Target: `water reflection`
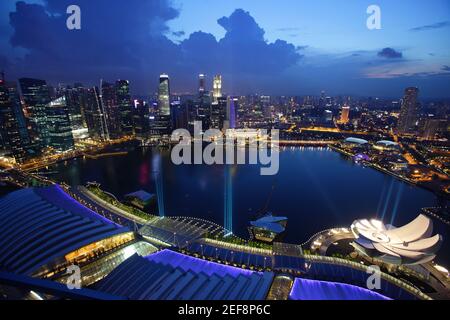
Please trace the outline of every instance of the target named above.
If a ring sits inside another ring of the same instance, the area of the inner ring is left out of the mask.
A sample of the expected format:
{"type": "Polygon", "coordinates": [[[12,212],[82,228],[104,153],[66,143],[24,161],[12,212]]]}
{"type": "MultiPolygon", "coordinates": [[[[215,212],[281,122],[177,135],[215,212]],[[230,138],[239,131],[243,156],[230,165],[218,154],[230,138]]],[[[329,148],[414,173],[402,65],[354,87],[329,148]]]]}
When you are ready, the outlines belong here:
{"type": "MultiPolygon", "coordinates": [[[[292,243],[301,243],[316,232],[333,227],[348,227],[355,219],[383,217],[385,222],[399,226],[408,223],[418,215],[422,207],[437,205],[437,199],[433,194],[425,190],[406,184],[372,169],[357,165],[343,156],[325,148],[288,148],[280,153],[280,170],[277,176],[260,176],[260,165],[238,165],[234,166],[212,165],[173,165],[168,151],[149,149],[131,151],[128,155],[94,160],[72,161],[65,167],[61,164],[48,169],[57,173],[49,176],[73,185],[93,181],[101,183],[103,188],[121,198],[125,194],[140,190],[158,194],[162,210],[158,214],[172,216],[190,216],[206,219],[223,225],[237,235],[243,237],[248,237],[247,225],[266,204],[268,196],[276,179],[276,187],[266,210],[274,214],[288,216],[289,220],[285,240],[292,243]]],[[[436,231],[444,235],[444,245],[441,251],[441,256],[450,253],[447,240],[448,226],[435,221],[436,231]]]]}

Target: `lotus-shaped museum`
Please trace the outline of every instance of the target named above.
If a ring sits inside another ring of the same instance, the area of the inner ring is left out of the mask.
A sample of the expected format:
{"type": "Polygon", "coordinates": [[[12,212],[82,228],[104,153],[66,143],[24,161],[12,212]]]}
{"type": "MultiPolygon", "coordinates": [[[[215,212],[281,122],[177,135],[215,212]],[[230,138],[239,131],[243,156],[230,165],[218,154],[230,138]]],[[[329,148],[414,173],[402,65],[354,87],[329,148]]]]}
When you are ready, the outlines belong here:
{"type": "Polygon", "coordinates": [[[433,235],[433,223],[429,217],[420,214],[417,218],[405,226],[397,228],[390,225],[386,225],[378,220],[369,220],[365,219],[356,221],[352,224],[351,228],[356,238],[353,244],[358,251],[366,255],[394,264],[422,264],[433,260],[442,242],[442,238],[439,234],[433,235]]]}

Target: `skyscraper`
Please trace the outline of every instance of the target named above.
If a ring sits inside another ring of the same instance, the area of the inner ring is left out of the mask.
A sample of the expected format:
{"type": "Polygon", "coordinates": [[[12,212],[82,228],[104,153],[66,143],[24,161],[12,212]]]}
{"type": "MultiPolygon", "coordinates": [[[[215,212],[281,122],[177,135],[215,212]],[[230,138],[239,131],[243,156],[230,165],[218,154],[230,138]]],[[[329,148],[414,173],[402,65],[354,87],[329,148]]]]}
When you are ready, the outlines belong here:
{"type": "Polygon", "coordinates": [[[320,95],[319,104],[319,108],[321,108],[325,107],[326,101],[325,91],[323,90],[322,90],[320,95]]]}
{"type": "Polygon", "coordinates": [[[125,80],[117,80],[115,86],[116,96],[120,114],[119,113],[120,123],[120,130],[123,135],[131,135],[133,132],[133,111],[131,97],[130,92],[129,81],[125,80]]]}
{"type": "Polygon", "coordinates": [[[219,98],[217,102],[211,104],[211,128],[218,129],[220,130],[223,129],[227,111],[227,98],[223,97],[219,98]]]}
{"type": "Polygon", "coordinates": [[[170,116],[170,89],[169,76],[166,74],[161,74],[160,77],[158,92],[158,104],[160,115],[165,116],[170,116]]]}
{"type": "Polygon", "coordinates": [[[28,135],[26,130],[25,119],[21,107],[19,98],[17,92],[16,84],[6,84],[2,76],[0,80],[0,141],[4,148],[10,152],[17,162],[21,163],[26,159],[27,155],[26,148],[28,145],[28,135]]]}
{"type": "Polygon", "coordinates": [[[415,87],[410,87],[405,90],[405,95],[403,99],[397,129],[400,134],[409,133],[413,133],[415,130],[415,128],[418,118],[419,107],[418,98],[419,89],[415,87]]]}
{"type": "Polygon", "coordinates": [[[133,131],[138,138],[145,139],[149,132],[150,127],[149,112],[149,107],[145,101],[139,100],[134,100],[133,117],[133,131]]]}
{"type": "Polygon", "coordinates": [[[199,95],[203,95],[205,92],[206,91],[205,86],[205,75],[203,74],[199,74],[199,85],[198,92],[199,90],[199,95]]]}
{"type": "Polygon", "coordinates": [[[205,75],[200,73],[199,78],[199,92],[198,97],[195,102],[194,110],[191,110],[194,112],[193,117],[196,121],[202,121],[202,128],[206,129],[210,128],[211,122],[211,98],[205,89],[205,75]]]}
{"type": "Polygon", "coordinates": [[[332,122],[333,120],[333,112],[330,110],[324,110],[323,119],[324,117],[323,121],[327,123],[332,122]]]}
{"type": "Polygon", "coordinates": [[[173,119],[174,129],[190,129],[189,125],[190,113],[191,109],[193,108],[192,103],[194,102],[190,101],[186,101],[186,102],[178,104],[173,105],[173,119]]]}
{"type": "Polygon", "coordinates": [[[85,117],[86,102],[85,95],[86,90],[81,83],[76,83],[73,88],[69,88],[65,93],[67,108],[69,115],[70,123],[74,140],[83,140],[89,137],[88,130],[85,117]]]}
{"type": "Polygon", "coordinates": [[[158,114],[154,117],[152,117],[150,125],[150,133],[153,135],[166,136],[171,133],[172,125],[172,117],[170,99],[170,80],[168,74],[161,74],[159,79],[158,96],[158,114]]]}
{"type": "Polygon", "coordinates": [[[101,97],[100,90],[96,87],[94,87],[85,91],[85,108],[84,112],[86,123],[88,128],[89,136],[95,139],[102,139],[104,140],[109,139],[108,129],[106,124],[105,113],[103,110],[103,105],[101,101],[101,97]]]}
{"type": "Polygon", "coordinates": [[[9,96],[11,101],[15,119],[17,122],[22,146],[25,148],[29,147],[30,143],[30,138],[27,125],[27,122],[23,111],[22,104],[17,84],[16,82],[6,82],[6,86],[8,90],[9,96]]]}
{"type": "Polygon", "coordinates": [[[119,105],[116,92],[116,86],[110,83],[101,81],[101,104],[103,108],[107,129],[109,139],[115,139],[120,137],[121,133],[120,112],[119,105]]]}
{"type": "Polygon", "coordinates": [[[342,108],[341,115],[339,122],[342,124],[347,124],[349,122],[350,118],[349,119],[350,111],[350,107],[348,105],[344,105],[342,108]]]}
{"type": "Polygon", "coordinates": [[[48,129],[46,121],[46,108],[51,99],[50,98],[49,88],[44,80],[25,78],[21,78],[19,81],[23,97],[25,101],[27,113],[31,124],[31,140],[42,148],[49,145],[49,140],[48,129]]]}
{"type": "Polygon", "coordinates": [[[226,119],[224,123],[224,130],[231,129],[235,129],[236,127],[236,106],[238,102],[238,98],[228,97],[227,101],[226,112],[226,119]]]}
{"type": "Polygon", "coordinates": [[[219,100],[217,99],[222,97],[222,76],[220,75],[216,75],[213,80],[213,94],[212,92],[213,97],[213,101],[215,104],[219,100]]]}
{"type": "Polygon", "coordinates": [[[47,124],[49,136],[49,146],[59,151],[66,151],[70,150],[74,148],[74,144],[68,111],[65,95],[50,102],[47,107],[47,124]]]}

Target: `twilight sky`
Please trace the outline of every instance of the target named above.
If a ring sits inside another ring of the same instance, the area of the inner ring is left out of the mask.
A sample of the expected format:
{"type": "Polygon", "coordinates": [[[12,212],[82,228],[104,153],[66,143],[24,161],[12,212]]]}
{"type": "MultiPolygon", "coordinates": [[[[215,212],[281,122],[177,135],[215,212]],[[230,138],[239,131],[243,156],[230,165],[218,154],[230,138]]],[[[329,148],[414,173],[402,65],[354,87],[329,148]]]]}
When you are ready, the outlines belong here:
{"type": "Polygon", "coordinates": [[[119,78],[131,80],[134,94],[146,95],[155,91],[159,74],[166,71],[171,77],[172,92],[195,92],[198,73],[206,73],[210,87],[214,74],[223,74],[225,92],[232,94],[258,93],[284,95],[319,94],[322,89],[329,94],[349,94],[386,97],[400,97],[405,86],[419,86],[422,97],[450,97],[450,2],[446,0],[279,0],[230,0],[224,1],[182,0],[0,0],[0,68],[5,70],[7,78],[32,77],[47,79],[51,84],[81,82],[91,85],[101,80],[113,81],[119,78]],[[81,7],[81,30],[69,31],[66,27],[66,9],[71,3],[81,7]],[[382,30],[367,30],[367,6],[377,4],[381,7],[382,30]]]}

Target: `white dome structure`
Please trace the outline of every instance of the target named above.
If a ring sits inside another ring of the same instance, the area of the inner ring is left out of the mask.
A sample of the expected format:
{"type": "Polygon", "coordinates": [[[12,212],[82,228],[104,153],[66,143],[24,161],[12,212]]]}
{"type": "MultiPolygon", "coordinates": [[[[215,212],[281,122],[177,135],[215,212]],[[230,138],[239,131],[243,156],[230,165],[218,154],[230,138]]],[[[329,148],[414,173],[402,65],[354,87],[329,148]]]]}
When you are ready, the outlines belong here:
{"type": "Polygon", "coordinates": [[[353,244],[357,250],[369,256],[394,264],[422,264],[433,260],[442,242],[442,237],[438,234],[432,236],[433,230],[433,224],[430,218],[424,215],[419,215],[416,219],[403,227],[397,228],[390,225],[384,225],[380,220],[369,220],[365,219],[356,221],[352,224],[351,229],[356,239],[353,244]]]}

